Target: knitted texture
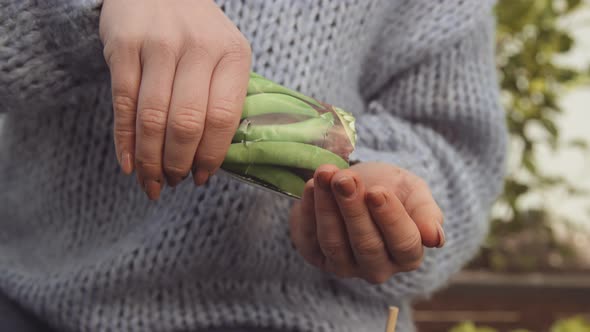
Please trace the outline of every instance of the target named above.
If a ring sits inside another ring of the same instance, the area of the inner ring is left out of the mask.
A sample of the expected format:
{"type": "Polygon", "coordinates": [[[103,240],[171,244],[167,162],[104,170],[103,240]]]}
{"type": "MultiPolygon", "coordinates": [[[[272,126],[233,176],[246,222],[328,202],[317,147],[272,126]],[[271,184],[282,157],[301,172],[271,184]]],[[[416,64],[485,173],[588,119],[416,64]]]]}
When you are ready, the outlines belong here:
{"type": "Polygon", "coordinates": [[[0,0],[0,112],[5,113],[0,139],[0,290],[60,331],[197,331],[215,327],[268,327],[280,331],[371,332],[384,331],[388,304],[402,307],[397,331],[414,331],[408,302],[440,288],[477,250],[486,233],[488,209],[501,190],[506,137],[494,66],[492,2],[479,0],[224,0],[217,2],[253,44],[253,70],[284,85],[351,111],[358,119],[359,146],[355,154],[359,159],[395,163],[417,174],[429,184],[445,215],[446,247],[426,250],[423,265],[416,271],[398,274],[382,285],[371,285],[358,279],[340,280],[309,266],[292,248],[288,231],[289,201],[218,174],[198,189],[189,180],[174,189],[166,188],[158,202],[149,202],[132,177],[123,175],[117,165],[112,136],[112,109],[108,74],[98,36],[99,0],[0,0]]]}

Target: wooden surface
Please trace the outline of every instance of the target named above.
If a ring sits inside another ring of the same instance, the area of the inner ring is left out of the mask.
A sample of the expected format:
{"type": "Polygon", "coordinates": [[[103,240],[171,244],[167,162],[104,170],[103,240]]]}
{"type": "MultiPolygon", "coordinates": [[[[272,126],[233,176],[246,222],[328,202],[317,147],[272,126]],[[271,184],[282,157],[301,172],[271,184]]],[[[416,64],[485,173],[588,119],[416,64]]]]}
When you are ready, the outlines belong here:
{"type": "Polygon", "coordinates": [[[442,332],[461,321],[469,320],[505,331],[516,328],[526,328],[532,331],[547,331],[552,322],[560,318],[568,317],[578,314],[590,315],[590,275],[543,275],[537,274],[507,275],[473,272],[465,272],[456,277],[448,288],[438,293],[430,300],[420,302],[415,305],[414,317],[421,332],[442,332]]]}

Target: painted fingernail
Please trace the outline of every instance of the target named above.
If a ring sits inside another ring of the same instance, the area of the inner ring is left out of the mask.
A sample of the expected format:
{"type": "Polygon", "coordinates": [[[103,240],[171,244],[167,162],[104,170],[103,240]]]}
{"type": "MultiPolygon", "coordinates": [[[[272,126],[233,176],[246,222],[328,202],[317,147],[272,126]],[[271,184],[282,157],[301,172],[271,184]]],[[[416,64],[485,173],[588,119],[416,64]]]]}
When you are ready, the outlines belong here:
{"type": "Polygon", "coordinates": [[[158,181],[154,180],[146,180],[144,189],[147,195],[150,200],[156,200],[159,198],[161,189],[161,185],[158,181]]]}
{"type": "Polygon", "coordinates": [[[176,186],[188,177],[188,173],[187,175],[181,177],[169,176],[166,177],[167,182],[170,187],[174,187],[176,186]]]}
{"type": "Polygon", "coordinates": [[[321,171],[317,176],[318,182],[320,187],[325,190],[330,190],[330,184],[333,173],[331,172],[325,171],[321,171]]]}
{"type": "Polygon", "coordinates": [[[443,229],[441,224],[437,222],[436,224],[437,226],[438,238],[439,242],[438,243],[437,248],[442,248],[444,245],[446,241],[445,233],[443,229]]]}
{"type": "Polygon", "coordinates": [[[206,183],[209,177],[209,173],[207,170],[203,169],[199,169],[196,174],[195,179],[197,185],[202,185],[206,183]]]}
{"type": "Polygon", "coordinates": [[[374,207],[378,207],[383,206],[386,202],[386,198],[384,194],[384,193],[378,191],[376,192],[369,192],[367,195],[367,199],[368,203],[374,207]]]}
{"type": "Polygon", "coordinates": [[[128,152],[124,151],[121,155],[120,162],[121,160],[121,166],[120,164],[122,171],[126,174],[131,174],[133,170],[133,164],[131,156],[132,155],[128,152]]]}
{"type": "Polygon", "coordinates": [[[182,178],[178,177],[167,177],[167,182],[170,187],[174,187],[179,184],[182,180],[182,178]]]}
{"type": "Polygon", "coordinates": [[[350,197],[355,193],[356,189],[356,185],[355,180],[347,176],[342,178],[335,184],[335,188],[337,192],[341,195],[345,197],[350,197]]]}

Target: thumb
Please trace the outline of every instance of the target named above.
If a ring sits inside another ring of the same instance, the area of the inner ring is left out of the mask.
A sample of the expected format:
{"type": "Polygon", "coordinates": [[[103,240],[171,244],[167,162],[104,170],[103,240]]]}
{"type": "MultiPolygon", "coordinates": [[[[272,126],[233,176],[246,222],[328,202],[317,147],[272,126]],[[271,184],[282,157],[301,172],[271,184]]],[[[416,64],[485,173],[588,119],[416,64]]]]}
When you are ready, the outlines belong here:
{"type": "Polygon", "coordinates": [[[440,208],[432,196],[427,184],[423,181],[416,181],[412,188],[404,203],[405,208],[408,214],[416,224],[422,238],[423,245],[430,248],[437,247],[442,247],[445,243],[445,234],[442,226],[444,217],[440,208]]]}

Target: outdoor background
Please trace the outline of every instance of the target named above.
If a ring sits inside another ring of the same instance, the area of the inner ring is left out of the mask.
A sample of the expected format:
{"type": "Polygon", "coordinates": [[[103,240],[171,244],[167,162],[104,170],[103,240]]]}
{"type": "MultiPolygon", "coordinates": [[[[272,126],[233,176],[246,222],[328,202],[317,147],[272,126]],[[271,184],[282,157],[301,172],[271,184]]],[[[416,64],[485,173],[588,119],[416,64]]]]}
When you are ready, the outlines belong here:
{"type": "Polygon", "coordinates": [[[502,97],[512,138],[505,191],[491,215],[492,230],[487,242],[479,255],[448,287],[429,300],[416,304],[414,314],[421,331],[450,331],[457,332],[521,331],[590,332],[590,59],[590,0],[500,0],[495,11],[498,18],[497,37],[497,63],[503,92],[502,97]]]}

